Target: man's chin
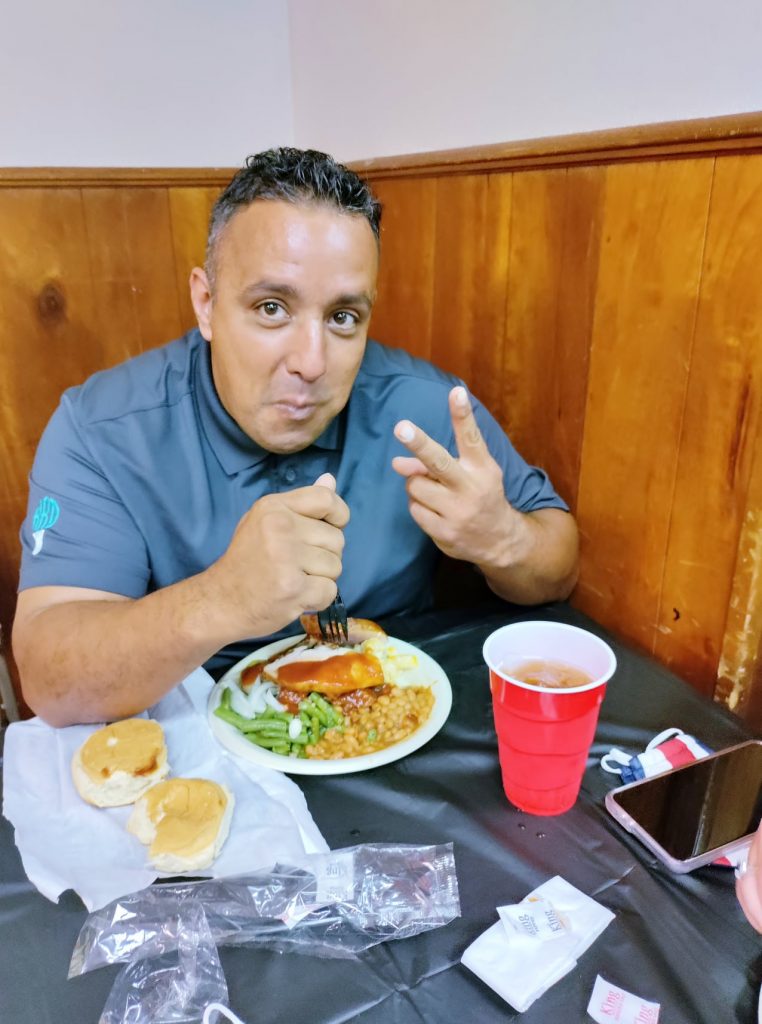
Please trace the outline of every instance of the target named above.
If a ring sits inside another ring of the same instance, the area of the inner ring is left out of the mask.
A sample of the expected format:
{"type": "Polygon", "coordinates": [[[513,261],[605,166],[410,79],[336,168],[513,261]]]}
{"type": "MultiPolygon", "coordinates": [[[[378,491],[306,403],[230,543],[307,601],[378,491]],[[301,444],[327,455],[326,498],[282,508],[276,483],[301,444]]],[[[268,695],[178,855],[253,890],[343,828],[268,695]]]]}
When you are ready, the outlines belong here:
{"type": "Polygon", "coordinates": [[[303,450],[310,446],[323,432],[328,424],[321,419],[319,420],[280,424],[260,433],[261,435],[252,438],[264,449],[274,454],[283,455],[295,453],[303,450]]]}

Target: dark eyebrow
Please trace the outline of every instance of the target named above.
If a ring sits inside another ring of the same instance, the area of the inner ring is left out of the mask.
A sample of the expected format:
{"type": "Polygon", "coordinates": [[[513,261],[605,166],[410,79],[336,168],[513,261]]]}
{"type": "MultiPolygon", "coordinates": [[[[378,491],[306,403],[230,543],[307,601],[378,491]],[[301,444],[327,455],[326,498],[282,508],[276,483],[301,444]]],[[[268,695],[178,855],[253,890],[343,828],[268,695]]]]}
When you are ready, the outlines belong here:
{"type": "Polygon", "coordinates": [[[362,306],[368,313],[372,307],[372,301],[366,293],[355,293],[353,294],[345,294],[339,296],[330,304],[336,308],[346,306],[362,306]]]}
{"type": "Polygon", "coordinates": [[[295,298],[298,294],[297,290],[293,287],[287,284],[273,281],[261,280],[247,286],[242,292],[242,296],[245,301],[249,301],[261,296],[281,296],[287,298],[295,298]]]}

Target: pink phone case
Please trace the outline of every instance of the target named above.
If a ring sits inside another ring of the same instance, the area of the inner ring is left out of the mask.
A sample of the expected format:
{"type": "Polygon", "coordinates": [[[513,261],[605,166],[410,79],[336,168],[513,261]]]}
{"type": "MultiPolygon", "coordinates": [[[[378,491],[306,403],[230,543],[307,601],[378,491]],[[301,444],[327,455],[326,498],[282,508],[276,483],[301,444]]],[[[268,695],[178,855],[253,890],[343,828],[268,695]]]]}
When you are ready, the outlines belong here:
{"type": "Polygon", "coordinates": [[[606,794],[605,801],[606,809],[617,821],[675,873],[687,873],[701,866],[712,863],[722,857],[745,850],[750,846],[754,832],[685,860],[676,859],[657,842],[655,838],[628,813],[617,801],[618,794],[639,787],[646,787],[655,781],[678,772],[690,772],[714,759],[720,758],[737,749],[755,744],[762,745],[762,740],[751,740],[717,752],[707,757],[633,783],[619,787],[606,794]]]}

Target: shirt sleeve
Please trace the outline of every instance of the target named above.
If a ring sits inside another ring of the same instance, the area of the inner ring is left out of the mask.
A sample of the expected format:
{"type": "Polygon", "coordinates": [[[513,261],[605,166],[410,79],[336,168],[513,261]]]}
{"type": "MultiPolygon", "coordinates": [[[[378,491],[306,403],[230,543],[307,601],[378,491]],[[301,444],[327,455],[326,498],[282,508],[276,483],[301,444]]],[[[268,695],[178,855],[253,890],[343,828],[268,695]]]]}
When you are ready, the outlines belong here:
{"type": "Polygon", "coordinates": [[[74,404],[67,393],[45,429],[38,447],[29,482],[29,498],[26,517],[20,531],[22,554],[19,590],[40,586],[57,585],[96,589],[137,598],[147,593],[150,577],[150,566],[145,542],[133,519],[109,481],[107,473],[92,454],[83,430],[77,422],[74,404]]]}
{"type": "Polygon", "coordinates": [[[545,508],[557,508],[569,512],[568,506],[554,489],[547,474],[540,468],[529,465],[516,450],[501,427],[490,413],[475,397],[471,395],[475,418],[491,454],[502,468],[506,498],[516,510],[525,513],[545,508]]]}

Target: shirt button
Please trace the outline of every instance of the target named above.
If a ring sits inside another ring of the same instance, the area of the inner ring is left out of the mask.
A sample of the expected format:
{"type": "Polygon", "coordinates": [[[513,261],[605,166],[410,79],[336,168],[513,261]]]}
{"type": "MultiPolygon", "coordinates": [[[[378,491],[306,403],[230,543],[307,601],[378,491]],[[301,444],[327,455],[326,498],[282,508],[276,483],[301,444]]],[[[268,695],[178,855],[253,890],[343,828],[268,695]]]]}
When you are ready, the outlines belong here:
{"type": "Polygon", "coordinates": [[[290,466],[285,469],[283,476],[285,480],[288,484],[292,484],[295,480],[297,475],[295,469],[290,466]]]}

